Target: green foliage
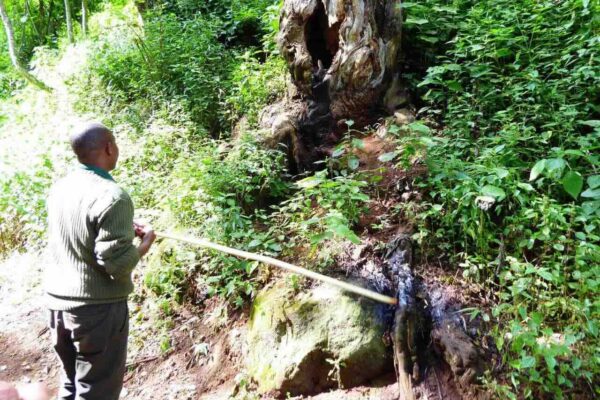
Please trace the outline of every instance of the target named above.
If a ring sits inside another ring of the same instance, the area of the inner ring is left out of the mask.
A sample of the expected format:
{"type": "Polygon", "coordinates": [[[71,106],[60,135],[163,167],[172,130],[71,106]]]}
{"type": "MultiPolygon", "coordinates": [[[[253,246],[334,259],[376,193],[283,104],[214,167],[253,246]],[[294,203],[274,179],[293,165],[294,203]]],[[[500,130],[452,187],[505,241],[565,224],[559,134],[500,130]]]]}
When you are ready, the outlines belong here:
{"type": "Polygon", "coordinates": [[[134,33],[130,39],[117,48],[107,43],[100,45],[90,65],[92,74],[97,74],[107,89],[115,108],[132,101],[146,101],[151,109],[167,101],[176,101],[184,105],[192,120],[212,132],[218,132],[221,123],[218,111],[220,100],[230,85],[227,77],[233,61],[232,55],[216,39],[218,23],[199,16],[183,21],[170,14],[157,14],[149,16],[144,26],[144,34],[134,33]]]}
{"type": "Polygon", "coordinates": [[[45,232],[46,216],[45,200],[50,183],[53,179],[53,167],[49,158],[44,156],[35,170],[31,172],[17,172],[7,177],[0,177],[0,256],[26,245],[33,246],[37,245],[45,232]]]}
{"type": "Polygon", "coordinates": [[[296,240],[310,239],[311,244],[315,245],[332,238],[346,239],[356,243],[360,243],[359,237],[350,229],[358,220],[359,216],[367,212],[366,204],[370,198],[362,191],[368,184],[361,175],[345,172],[333,177],[328,177],[328,171],[324,170],[297,182],[298,190],[296,194],[276,208],[278,217],[283,221],[285,233],[289,240],[288,246],[292,247],[299,244],[296,240]],[[291,236],[290,232],[297,237],[291,236]]]}
{"type": "Polygon", "coordinates": [[[206,266],[207,274],[199,276],[199,280],[208,288],[207,294],[212,295],[218,295],[229,300],[237,307],[241,307],[246,299],[254,298],[259,283],[256,276],[256,270],[259,264],[257,261],[241,260],[232,256],[228,256],[221,254],[216,254],[209,259],[206,266]]]}
{"type": "MultiPolygon", "coordinates": [[[[199,154],[186,160],[180,160],[175,172],[177,186],[185,189],[181,192],[177,193],[170,203],[176,213],[184,223],[194,225],[199,224],[206,220],[203,214],[206,208],[198,207],[202,203],[206,203],[210,206],[223,209],[228,208],[234,209],[246,216],[251,215],[254,210],[267,204],[270,199],[282,197],[287,191],[289,186],[285,181],[285,154],[280,151],[261,148],[250,136],[244,136],[241,140],[228,149],[226,143],[206,142],[199,154]]],[[[234,233],[235,229],[233,226],[229,235],[234,233]]]]}
{"type": "MultiPolygon", "coordinates": [[[[178,189],[176,193],[169,193],[166,200],[172,212],[184,226],[194,227],[204,237],[226,245],[269,254],[276,254],[282,249],[278,242],[284,240],[275,238],[272,229],[267,228],[269,221],[262,210],[272,201],[285,195],[289,190],[289,185],[286,181],[285,156],[281,151],[260,148],[248,135],[229,149],[223,142],[207,141],[197,155],[177,161],[172,182],[178,189]]],[[[253,295],[256,285],[254,277],[257,264],[220,254],[214,254],[203,262],[204,277],[202,283],[208,287],[211,294],[218,294],[231,299],[236,305],[241,305],[245,297],[253,295]]]]}
{"type": "Polygon", "coordinates": [[[279,28],[279,12],[282,5],[280,1],[265,8],[260,17],[263,28],[262,49],[253,48],[242,53],[237,57],[238,63],[232,74],[232,91],[226,96],[225,106],[227,110],[229,120],[234,123],[242,117],[246,117],[250,127],[256,127],[261,110],[266,106],[274,103],[282,97],[285,92],[286,80],[286,68],[285,63],[279,54],[276,44],[276,38],[279,28]]]}
{"type": "Polygon", "coordinates": [[[499,393],[520,393],[526,398],[563,398],[589,392],[600,370],[597,322],[599,318],[598,285],[600,241],[597,231],[600,221],[600,195],[598,191],[598,176],[600,59],[597,53],[600,3],[591,1],[485,1],[481,2],[459,1],[451,3],[452,12],[447,12],[448,3],[432,0],[425,4],[405,5],[409,31],[421,40],[438,35],[446,42],[438,50],[441,54],[417,88],[425,92],[423,114],[442,121],[446,128],[434,136],[427,130],[414,130],[400,140],[402,149],[386,158],[392,159],[409,150],[425,153],[430,175],[420,183],[430,194],[425,210],[419,214],[420,230],[417,235],[424,247],[447,254],[464,268],[465,276],[499,288],[499,304],[493,311],[500,323],[493,334],[503,356],[512,388],[492,383],[499,393]],[[433,11],[425,16],[423,6],[433,11]]]}
{"type": "Polygon", "coordinates": [[[275,103],[278,99],[282,97],[285,91],[285,85],[286,69],[284,61],[279,57],[269,57],[264,63],[260,63],[248,50],[238,58],[239,63],[232,75],[233,87],[226,100],[227,105],[231,110],[231,114],[229,118],[234,122],[244,115],[247,119],[250,127],[256,127],[258,120],[259,114],[267,105],[275,103]]]}
{"type": "MultiPolygon", "coordinates": [[[[13,94],[17,89],[22,87],[24,82],[12,69],[9,57],[7,52],[0,52],[0,100],[8,98],[13,95],[13,94]]],[[[6,48],[6,43],[3,42],[0,36],[0,49],[6,48]]]]}
{"type": "MultiPolygon", "coordinates": [[[[183,301],[187,290],[189,289],[195,267],[197,263],[197,253],[188,249],[179,247],[162,248],[154,254],[149,263],[149,267],[144,276],[144,285],[156,294],[166,300],[172,300],[178,303],[183,301]]],[[[168,301],[164,306],[162,311],[167,315],[169,314],[168,301]]]]}

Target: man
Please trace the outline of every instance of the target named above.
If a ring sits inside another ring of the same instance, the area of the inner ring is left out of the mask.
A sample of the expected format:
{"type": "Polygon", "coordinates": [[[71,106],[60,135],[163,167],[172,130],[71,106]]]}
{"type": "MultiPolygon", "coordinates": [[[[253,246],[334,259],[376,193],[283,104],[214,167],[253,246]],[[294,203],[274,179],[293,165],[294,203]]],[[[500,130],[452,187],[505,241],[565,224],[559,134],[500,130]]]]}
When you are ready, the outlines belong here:
{"type": "Polygon", "coordinates": [[[80,163],[76,169],[53,185],[47,203],[48,213],[50,262],[46,269],[45,283],[54,347],[62,363],[61,385],[58,396],[61,400],[117,400],[121,391],[125,369],[128,329],[128,318],[127,298],[133,289],[131,272],[142,256],[146,254],[155,239],[155,235],[151,227],[133,223],[134,207],[128,194],[115,183],[109,172],[116,167],[119,151],[112,132],[102,124],[91,123],[71,136],[71,146],[80,163]],[[141,244],[136,247],[132,242],[136,235],[141,238],[141,244]]]}

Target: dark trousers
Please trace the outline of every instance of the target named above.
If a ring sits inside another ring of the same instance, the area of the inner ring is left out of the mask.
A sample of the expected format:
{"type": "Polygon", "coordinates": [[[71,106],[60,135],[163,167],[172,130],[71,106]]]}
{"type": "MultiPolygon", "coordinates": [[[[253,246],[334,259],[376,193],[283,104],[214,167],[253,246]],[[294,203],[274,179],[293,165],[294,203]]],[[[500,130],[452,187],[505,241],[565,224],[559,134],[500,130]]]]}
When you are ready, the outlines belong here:
{"type": "Polygon", "coordinates": [[[121,392],[125,370],[129,324],[127,301],[115,303],[96,305],[87,305],[68,311],[50,311],[50,327],[55,350],[62,363],[61,383],[57,399],[64,400],[117,400],[121,392]]]}

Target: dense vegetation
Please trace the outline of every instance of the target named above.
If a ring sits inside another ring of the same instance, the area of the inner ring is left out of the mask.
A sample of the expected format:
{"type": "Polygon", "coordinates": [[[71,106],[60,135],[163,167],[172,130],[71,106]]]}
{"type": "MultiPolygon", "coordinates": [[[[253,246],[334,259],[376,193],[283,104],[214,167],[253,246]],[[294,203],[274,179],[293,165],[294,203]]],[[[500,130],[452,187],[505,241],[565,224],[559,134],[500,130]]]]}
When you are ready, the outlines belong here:
{"type": "MultiPolygon", "coordinates": [[[[600,173],[599,169],[600,109],[599,3],[584,1],[541,2],[531,1],[456,2],[450,7],[444,2],[432,1],[418,4],[404,3],[411,21],[410,30],[426,45],[438,29],[442,38],[453,38],[417,86],[424,92],[422,114],[442,124],[441,132],[426,139],[427,164],[431,175],[421,183],[429,195],[426,210],[416,217],[422,222],[418,235],[422,242],[444,251],[454,264],[460,264],[465,276],[485,284],[494,291],[498,305],[491,311],[500,323],[493,329],[497,347],[502,351],[512,384],[527,396],[538,397],[544,392],[560,398],[581,391],[580,385],[594,385],[599,371],[598,322],[600,303],[597,296],[600,272],[600,253],[598,227],[600,212],[600,173]]],[[[421,134],[406,138],[406,145],[425,139],[421,134]]]]}
{"type": "MultiPolygon", "coordinates": [[[[598,277],[600,273],[600,178],[598,154],[600,139],[600,2],[592,0],[522,1],[425,0],[405,3],[404,72],[419,110],[417,123],[389,129],[397,136],[397,149],[380,158],[390,168],[409,168],[422,161],[429,172],[415,182],[425,195],[423,202],[390,210],[413,220],[423,262],[443,252],[445,263],[488,291],[496,306],[490,310],[478,310],[493,328],[491,334],[502,357],[501,375],[488,373],[483,380],[499,397],[562,398],[600,394],[597,382],[600,368],[598,277]]],[[[136,4],[122,0],[88,2],[93,13],[85,40],[76,22],[76,45],[66,41],[62,1],[20,0],[10,3],[9,13],[15,25],[20,54],[59,94],[40,94],[12,72],[5,50],[0,53],[0,139],[9,144],[8,135],[23,139],[56,126],[54,112],[62,113],[61,129],[67,129],[83,118],[99,118],[114,128],[125,150],[116,178],[130,191],[141,214],[161,227],[177,228],[240,248],[285,257],[314,268],[326,268],[333,260],[333,242],[360,242],[360,233],[353,230],[367,206],[377,180],[373,173],[360,172],[350,149],[362,142],[348,135],[323,170],[309,176],[289,177],[284,151],[262,148],[256,138],[260,109],[284,96],[285,66],[275,46],[280,2],[267,0],[154,1],[136,4]],[[31,109],[42,104],[50,110],[31,120],[31,109]]],[[[147,292],[167,315],[178,302],[218,294],[239,307],[252,297],[265,278],[254,263],[208,252],[198,252],[164,243],[155,251],[144,277],[147,292]]],[[[0,166],[0,255],[22,246],[39,247],[44,236],[44,194],[57,173],[63,173],[69,157],[61,137],[57,137],[27,163],[12,162],[4,149],[0,166]]],[[[81,13],[73,3],[75,21],[81,13]]]]}

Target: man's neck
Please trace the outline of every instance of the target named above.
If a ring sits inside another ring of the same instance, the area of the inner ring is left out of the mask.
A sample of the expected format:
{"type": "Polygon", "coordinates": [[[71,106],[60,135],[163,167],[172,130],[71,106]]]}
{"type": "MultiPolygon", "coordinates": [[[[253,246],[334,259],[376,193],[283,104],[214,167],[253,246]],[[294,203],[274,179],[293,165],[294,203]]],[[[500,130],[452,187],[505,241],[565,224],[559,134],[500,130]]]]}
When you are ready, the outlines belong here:
{"type": "Polygon", "coordinates": [[[108,164],[108,163],[101,161],[89,161],[85,160],[87,161],[82,161],[81,163],[87,166],[97,168],[102,170],[108,173],[112,170],[108,164]]]}

